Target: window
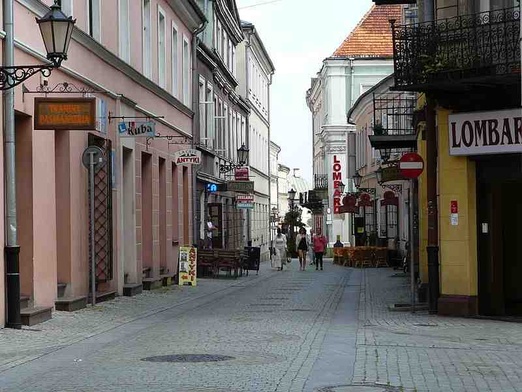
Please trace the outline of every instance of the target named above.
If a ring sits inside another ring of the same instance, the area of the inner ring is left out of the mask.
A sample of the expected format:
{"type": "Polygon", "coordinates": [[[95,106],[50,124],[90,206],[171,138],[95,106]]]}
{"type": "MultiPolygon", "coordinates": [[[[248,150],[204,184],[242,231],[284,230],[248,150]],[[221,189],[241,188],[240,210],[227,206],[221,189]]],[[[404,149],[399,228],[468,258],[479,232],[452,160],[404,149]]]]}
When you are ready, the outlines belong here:
{"type": "Polygon", "coordinates": [[[61,8],[62,12],[67,16],[73,16],[73,0],[59,0],[58,3],[58,4],[61,8]]]}
{"type": "Polygon", "coordinates": [[[173,22],[172,27],[172,38],[171,43],[172,57],[171,61],[172,67],[172,93],[175,97],[179,97],[179,67],[180,55],[178,33],[178,29],[177,27],[173,22]]]}
{"type": "Polygon", "coordinates": [[[130,63],[130,33],[129,10],[129,0],[119,0],[119,48],[120,58],[125,61],[130,63]]]}
{"type": "Polygon", "coordinates": [[[88,8],[87,12],[88,18],[88,32],[91,37],[98,41],[101,41],[101,19],[100,4],[100,0],[90,0],[87,2],[88,8]]]}
{"type": "Polygon", "coordinates": [[[190,47],[189,43],[184,36],[183,43],[183,102],[186,106],[190,107],[190,86],[191,82],[190,73],[191,62],[190,55],[190,47]]]}
{"type": "Polygon", "coordinates": [[[222,30],[221,24],[218,20],[217,25],[217,35],[215,39],[215,48],[219,54],[220,52],[221,54],[221,48],[222,30]]]}
{"type": "Polygon", "coordinates": [[[232,50],[232,57],[231,64],[232,62],[231,69],[234,76],[238,76],[236,74],[236,49],[233,45],[232,50]]]}
{"type": "Polygon", "coordinates": [[[214,123],[213,119],[214,117],[214,113],[215,101],[214,104],[212,99],[213,95],[213,88],[211,84],[207,81],[206,94],[205,101],[206,101],[205,105],[207,109],[206,112],[207,117],[206,121],[207,127],[207,132],[205,138],[208,139],[204,141],[208,147],[213,148],[214,132],[214,123]]]}
{"type": "Polygon", "coordinates": [[[200,138],[204,140],[207,138],[207,126],[206,122],[207,116],[208,105],[205,104],[206,88],[205,78],[200,77],[199,80],[199,117],[200,125],[199,123],[200,134],[200,138]]]}
{"type": "Polygon", "coordinates": [[[228,107],[225,103],[223,109],[223,117],[222,124],[223,124],[222,141],[221,147],[223,150],[223,156],[228,157],[229,150],[228,147],[228,107]]]}
{"type": "Polygon", "coordinates": [[[143,33],[142,37],[143,53],[143,73],[146,77],[151,78],[151,69],[152,67],[151,62],[152,58],[151,49],[151,12],[151,5],[150,0],[143,0],[142,7],[142,17],[143,33]]]}
{"type": "Polygon", "coordinates": [[[161,87],[165,87],[165,83],[166,63],[166,20],[164,11],[158,6],[158,83],[161,87]]]}

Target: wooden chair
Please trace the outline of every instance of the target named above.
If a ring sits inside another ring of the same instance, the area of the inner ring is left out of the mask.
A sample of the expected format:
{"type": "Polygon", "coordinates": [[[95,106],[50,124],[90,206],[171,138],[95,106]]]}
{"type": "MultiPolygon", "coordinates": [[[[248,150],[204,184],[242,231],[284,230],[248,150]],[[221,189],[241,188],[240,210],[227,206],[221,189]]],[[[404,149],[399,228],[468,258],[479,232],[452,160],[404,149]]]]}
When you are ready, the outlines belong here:
{"type": "Polygon", "coordinates": [[[202,277],[205,276],[205,272],[211,271],[210,272],[213,278],[216,274],[217,251],[208,249],[206,250],[198,250],[197,264],[197,268],[198,276],[202,277]]]}
{"type": "Polygon", "coordinates": [[[234,278],[237,278],[239,270],[240,264],[240,250],[219,250],[218,253],[216,268],[217,274],[218,277],[220,270],[226,270],[231,277],[234,272],[234,278]]]}
{"type": "Polygon", "coordinates": [[[376,268],[383,267],[389,267],[388,260],[387,262],[388,257],[387,252],[388,252],[386,248],[377,248],[375,251],[375,257],[374,264],[376,268]]]}

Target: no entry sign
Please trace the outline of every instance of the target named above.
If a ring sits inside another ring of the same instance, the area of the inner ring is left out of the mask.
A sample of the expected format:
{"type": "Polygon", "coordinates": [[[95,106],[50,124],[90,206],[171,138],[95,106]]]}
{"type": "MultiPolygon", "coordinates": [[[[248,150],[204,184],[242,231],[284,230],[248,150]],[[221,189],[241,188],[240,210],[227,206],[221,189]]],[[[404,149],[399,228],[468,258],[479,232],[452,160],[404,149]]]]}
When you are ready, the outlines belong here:
{"type": "Polygon", "coordinates": [[[399,162],[399,168],[400,172],[404,177],[411,178],[417,178],[423,172],[424,166],[424,162],[422,158],[419,154],[415,153],[405,153],[401,158],[399,162]]]}

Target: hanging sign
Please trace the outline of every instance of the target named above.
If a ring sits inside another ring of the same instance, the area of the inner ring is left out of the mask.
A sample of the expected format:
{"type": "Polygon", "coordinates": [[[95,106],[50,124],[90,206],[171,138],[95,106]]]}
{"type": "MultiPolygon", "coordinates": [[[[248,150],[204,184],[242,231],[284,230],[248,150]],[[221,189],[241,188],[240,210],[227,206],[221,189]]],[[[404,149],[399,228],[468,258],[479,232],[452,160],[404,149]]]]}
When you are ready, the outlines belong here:
{"type": "Polygon", "coordinates": [[[34,103],[34,130],[96,130],[96,98],[42,98],[36,97],[34,103]]]}
{"type": "Polygon", "coordinates": [[[381,206],[390,206],[388,205],[398,206],[399,204],[399,200],[398,198],[393,191],[386,191],[383,196],[383,198],[381,201],[381,206]]]}
{"type": "Polygon", "coordinates": [[[181,150],[174,153],[174,160],[177,165],[201,165],[201,152],[197,150],[193,149],[187,149],[185,150],[181,150]]]}
{"type": "Polygon", "coordinates": [[[357,198],[356,196],[352,194],[348,194],[343,198],[343,202],[342,206],[339,207],[339,213],[358,213],[359,209],[357,205],[357,198]]]}
{"type": "Polygon", "coordinates": [[[178,268],[179,284],[181,286],[188,285],[192,286],[196,286],[197,282],[197,249],[194,247],[180,247],[179,252],[179,270],[178,268]]]}
{"type": "Polygon", "coordinates": [[[228,191],[245,192],[249,193],[254,191],[254,182],[252,181],[230,181],[226,183],[226,190],[228,191]]]}
{"type": "Polygon", "coordinates": [[[237,181],[248,181],[249,179],[249,168],[247,167],[242,166],[235,169],[234,178],[237,181]]]}
{"type": "Polygon", "coordinates": [[[128,122],[120,122],[118,125],[118,132],[120,137],[155,137],[155,123],[151,121],[143,122],[138,122],[130,121],[128,122]]]}
{"type": "Polygon", "coordinates": [[[254,207],[254,195],[252,194],[246,194],[244,195],[237,195],[236,198],[236,207],[240,209],[253,209],[254,207]]]}
{"type": "Polygon", "coordinates": [[[371,198],[370,194],[366,193],[362,193],[359,197],[358,207],[371,207],[373,206],[373,202],[371,198]]]}

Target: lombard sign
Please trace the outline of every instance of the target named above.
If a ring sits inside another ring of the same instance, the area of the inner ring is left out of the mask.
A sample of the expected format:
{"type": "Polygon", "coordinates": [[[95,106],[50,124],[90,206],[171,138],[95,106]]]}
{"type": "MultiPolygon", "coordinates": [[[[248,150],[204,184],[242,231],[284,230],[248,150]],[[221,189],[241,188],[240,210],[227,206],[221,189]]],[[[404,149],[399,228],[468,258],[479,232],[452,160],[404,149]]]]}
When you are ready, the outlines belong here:
{"type": "Polygon", "coordinates": [[[151,121],[146,122],[120,122],[118,125],[118,132],[120,137],[139,137],[143,136],[148,137],[155,137],[155,123],[151,121]]]}
{"type": "Polygon", "coordinates": [[[174,160],[177,165],[201,165],[201,152],[194,149],[187,149],[185,150],[181,150],[174,153],[174,160]]]}
{"type": "Polygon", "coordinates": [[[522,152],[522,108],[499,111],[465,113],[449,115],[449,139],[450,155],[458,156],[491,154],[514,153],[518,153],[522,152]]]}

